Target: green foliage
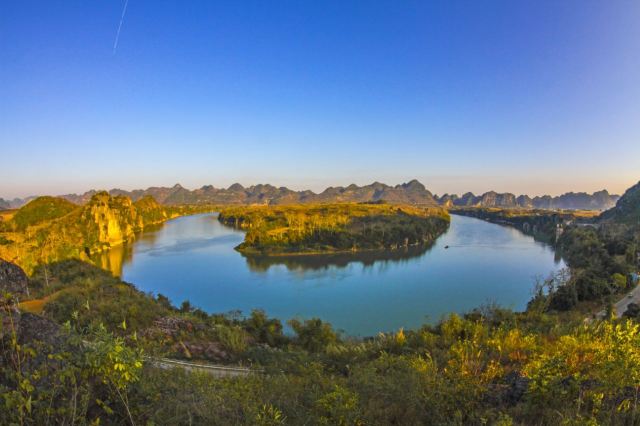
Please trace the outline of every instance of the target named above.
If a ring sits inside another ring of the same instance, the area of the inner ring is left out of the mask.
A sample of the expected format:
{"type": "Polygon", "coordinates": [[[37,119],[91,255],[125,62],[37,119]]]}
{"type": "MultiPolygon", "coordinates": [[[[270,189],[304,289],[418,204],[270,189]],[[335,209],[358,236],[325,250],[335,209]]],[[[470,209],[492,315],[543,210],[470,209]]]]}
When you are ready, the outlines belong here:
{"type": "Polygon", "coordinates": [[[34,285],[38,293],[42,295],[49,294],[53,295],[44,306],[44,314],[59,323],[63,323],[73,316],[81,327],[86,327],[91,325],[104,324],[110,331],[118,331],[123,320],[127,320],[131,330],[141,330],[152,325],[153,321],[160,316],[168,313],[168,310],[154,299],[140,292],[130,284],[125,283],[114,277],[108,272],[86,263],[71,260],[50,265],[48,274],[49,286],[44,285],[44,268],[38,270],[34,280],[34,285]]]}
{"type": "Polygon", "coordinates": [[[302,321],[295,319],[293,319],[288,322],[291,327],[297,335],[296,343],[305,349],[312,352],[320,352],[324,350],[330,345],[338,342],[338,336],[333,330],[330,324],[323,322],[317,318],[302,321]]]}
{"type": "Polygon", "coordinates": [[[216,330],[217,338],[227,350],[235,354],[241,354],[247,350],[247,333],[240,327],[236,325],[217,325],[216,330]]]}
{"type": "Polygon", "coordinates": [[[448,228],[449,216],[445,210],[437,208],[423,208],[382,204],[362,204],[344,203],[338,204],[300,205],[286,206],[257,206],[225,208],[220,214],[219,219],[222,223],[246,229],[245,241],[237,248],[245,253],[293,253],[381,249],[423,244],[432,242],[448,228]]]}
{"type": "Polygon", "coordinates": [[[286,340],[283,334],[283,328],[281,322],[277,319],[272,319],[268,318],[265,312],[261,310],[253,310],[249,318],[243,323],[246,329],[257,342],[264,343],[274,347],[281,345],[286,340]]]}
{"type": "Polygon", "coordinates": [[[316,406],[318,421],[320,424],[345,426],[363,424],[359,419],[360,415],[358,408],[358,395],[339,385],[335,385],[333,390],[325,394],[316,401],[316,406]]]}
{"type": "Polygon", "coordinates": [[[18,231],[24,231],[27,227],[36,225],[48,221],[60,218],[70,213],[78,208],[78,206],[62,198],[45,196],[34,199],[17,211],[12,220],[15,224],[18,231]]]}
{"type": "MultiPolygon", "coordinates": [[[[317,424],[357,425],[362,424],[573,424],[636,424],[640,419],[637,396],[640,383],[640,325],[623,321],[609,320],[585,325],[534,313],[513,313],[487,305],[464,316],[452,315],[438,324],[362,340],[355,339],[339,341],[329,325],[318,320],[289,322],[297,336],[291,340],[282,335],[278,350],[262,344],[278,327],[259,310],[245,320],[211,316],[205,321],[227,348],[237,351],[240,361],[261,352],[272,355],[258,357],[266,373],[239,378],[221,378],[204,373],[190,373],[179,368],[166,370],[142,364],[142,346],[151,342],[137,339],[128,319],[118,325],[119,334],[110,333],[101,324],[85,326],[74,318],[68,327],[70,351],[44,352],[56,358],[55,364],[37,367],[34,362],[22,362],[18,374],[14,363],[1,363],[4,411],[0,410],[0,423],[42,424],[48,416],[55,423],[72,423],[72,419],[100,420],[102,424],[238,424],[242,425],[317,424]]],[[[3,348],[4,360],[18,349],[23,359],[36,359],[41,351],[19,344],[3,348]]],[[[199,332],[196,326],[180,335],[180,340],[199,332]]],[[[171,313],[192,319],[193,313],[171,313]]],[[[104,312],[96,312],[96,318],[104,317],[104,312]]]]}
{"type": "Polygon", "coordinates": [[[623,291],[627,289],[628,285],[627,278],[622,274],[618,273],[614,273],[611,278],[613,286],[614,286],[615,290],[619,291],[623,291]]]}

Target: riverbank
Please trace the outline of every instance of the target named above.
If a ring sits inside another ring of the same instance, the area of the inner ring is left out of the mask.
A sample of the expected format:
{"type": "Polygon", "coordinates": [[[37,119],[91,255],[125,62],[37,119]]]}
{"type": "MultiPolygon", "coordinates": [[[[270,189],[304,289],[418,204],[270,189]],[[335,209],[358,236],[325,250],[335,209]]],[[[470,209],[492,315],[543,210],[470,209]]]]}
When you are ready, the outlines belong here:
{"type": "Polygon", "coordinates": [[[526,234],[532,236],[537,240],[554,245],[566,226],[577,223],[586,223],[599,214],[599,212],[589,211],[522,209],[487,208],[475,207],[458,207],[449,209],[450,214],[472,217],[488,221],[492,223],[514,227],[526,234]]]}

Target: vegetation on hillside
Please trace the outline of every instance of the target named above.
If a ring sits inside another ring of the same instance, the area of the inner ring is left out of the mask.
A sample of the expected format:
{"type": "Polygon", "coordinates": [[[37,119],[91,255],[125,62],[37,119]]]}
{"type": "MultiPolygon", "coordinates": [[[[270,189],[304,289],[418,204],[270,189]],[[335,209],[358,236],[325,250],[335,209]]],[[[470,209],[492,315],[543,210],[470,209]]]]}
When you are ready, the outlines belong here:
{"type": "Polygon", "coordinates": [[[640,226],[640,181],[637,184],[627,190],[623,196],[618,201],[615,207],[603,213],[600,218],[600,222],[623,224],[629,226],[640,226]]]}
{"type": "Polygon", "coordinates": [[[31,273],[37,265],[68,259],[80,259],[90,262],[92,254],[130,241],[136,233],[141,231],[147,226],[161,223],[173,217],[203,211],[204,207],[183,206],[166,208],[159,205],[152,197],[144,197],[135,202],[124,196],[112,196],[105,192],[97,192],[86,205],[77,206],[63,199],[51,197],[41,197],[31,202],[15,212],[8,221],[3,221],[0,230],[0,257],[15,262],[31,273]]]}
{"type": "Polygon", "coordinates": [[[43,315],[64,326],[36,323],[52,329],[38,336],[58,336],[44,345],[24,336],[28,314],[13,314],[10,299],[3,299],[2,362],[0,366],[1,424],[90,423],[111,424],[371,424],[639,424],[640,324],[631,320],[606,319],[585,325],[579,315],[558,316],[533,307],[523,314],[488,306],[462,316],[452,315],[437,324],[358,340],[337,334],[330,325],[318,319],[290,320],[291,334],[284,333],[283,323],[256,310],[247,317],[207,314],[185,302],[177,309],[165,297],[146,295],[97,268],[75,260],[50,265],[48,284],[40,268],[31,279],[31,292],[39,297],[57,295],[44,305],[43,315]],[[157,368],[143,356],[158,356],[249,365],[262,371],[244,378],[218,378],[209,374],[157,368]],[[12,328],[7,318],[12,317],[21,327],[12,328]]]}
{"type": "Polygon", "coordinates": [[[334,251],[353,251],[396,248],[431,243],[448,228],[449,220],[448,213],[443,209],[393,205],[382,203],[344,203],[340,204],[326,204],[279,206],[256,206],[224,208],[218,217],[222,223],[246,230],[245,241],[238,247],[239,251],[246,253],[277,254],[286,253],[308,253],[334,251]]]}
{"type": "Polygon", "coordinates": [[[17,230],[24,231],[27,227],[36,225],[43,222],[60,218],[70,213],[78,207],[65,199],[47,196],[42,196],[31,201],[17,211],[12,220],[17,230]]]}

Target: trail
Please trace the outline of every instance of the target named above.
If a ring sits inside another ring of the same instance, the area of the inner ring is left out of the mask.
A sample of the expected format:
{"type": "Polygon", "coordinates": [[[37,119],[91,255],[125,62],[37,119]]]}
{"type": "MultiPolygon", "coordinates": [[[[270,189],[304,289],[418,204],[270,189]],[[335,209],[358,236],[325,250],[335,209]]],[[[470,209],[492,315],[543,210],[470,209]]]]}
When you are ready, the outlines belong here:
{"type": "Polygon", "coordinates": [[[166,369],[181,368],[190,371],[194,371],[207,373],[219,378],[230,377],[245,377],[251,374],[258,374],[264,372],[260,370],[244,367],[226,366],[222,365],[203,363],[195,363],[186,361],[164,358],[146,357],[146,361],[159,368],[166,369]]]}

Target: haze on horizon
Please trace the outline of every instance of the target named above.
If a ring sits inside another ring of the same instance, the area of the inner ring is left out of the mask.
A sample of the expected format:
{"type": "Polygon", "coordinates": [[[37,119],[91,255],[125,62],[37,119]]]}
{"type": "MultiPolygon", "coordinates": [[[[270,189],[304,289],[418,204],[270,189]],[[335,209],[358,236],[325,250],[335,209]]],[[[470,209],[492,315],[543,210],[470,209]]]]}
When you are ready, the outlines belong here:
{"type": "Polygon", "coordinates": [[[323,2],[162,2],[130,0],[119,31],[124,2],[28,1],[0,3],[0,197],[9,198],[41,194],[79,193],[98,188],[135,189],[179,183],[186,187],[268,184],[320,191],[329,186],[362,185],[377,181],[393,185],[416,178],[437,194],[493,191],[535,195],[607,189],[619,194],[640,179],[640,2],[565,1],[515,2],[371,2],[357,1],[323,2]]]}

